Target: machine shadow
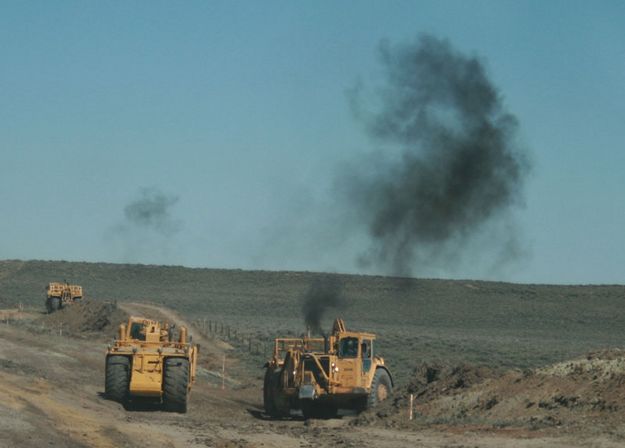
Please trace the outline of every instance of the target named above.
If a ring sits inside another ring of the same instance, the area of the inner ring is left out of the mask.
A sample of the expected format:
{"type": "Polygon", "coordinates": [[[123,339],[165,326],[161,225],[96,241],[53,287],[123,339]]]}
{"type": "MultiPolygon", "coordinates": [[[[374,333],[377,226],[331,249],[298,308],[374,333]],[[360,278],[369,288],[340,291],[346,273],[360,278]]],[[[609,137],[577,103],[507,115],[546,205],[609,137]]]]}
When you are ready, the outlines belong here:
{"type": "Polygon", "coordinates": [[[126,411],[133,412],[166,412],[163,404],[149,399],[144,399],[144,400],[135,398],[131,401],[127,401],[124,403],[120,403],[115,400],[110,399],[104,392],[100,391],[98,394],[99,398],[109,401],[121,404],[126,411]]]}
{"type": "Polygon", "coordinates": [[[246,408],[247,412],[253,417],[258,420],[269,421],[305,421],[304,417],[301,415],[291,413],[289,416],[281,417],[273,417],[266,414],[261,410],[250,408],[246,408]]]}

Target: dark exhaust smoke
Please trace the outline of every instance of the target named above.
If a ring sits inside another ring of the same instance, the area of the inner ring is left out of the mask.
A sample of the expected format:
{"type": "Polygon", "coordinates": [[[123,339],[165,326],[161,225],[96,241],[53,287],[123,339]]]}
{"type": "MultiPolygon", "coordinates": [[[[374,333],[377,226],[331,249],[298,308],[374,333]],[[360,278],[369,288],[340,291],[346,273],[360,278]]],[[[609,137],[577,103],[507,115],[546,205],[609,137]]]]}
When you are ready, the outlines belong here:
{"type": "Polygon", "coordinates": [[[345,306],[345,298],[343,294],[343,288],[342,284],[337,278],[325,276],[313,281],[303,298],[302,309],[307,327],[313,334],[323,334],[321,327],[321,321],[329,307],[330,308],[338,309],[345,306]]]}
{"type": "Polygon", "coordinates": [[[110,227],[105,235],[107,239],[114,243],[120,252],[122,261],[127,262],[171,263],[171,252],[172,244],[176,234],[181,230],[183,222],[173,216],[173,208],[178,201],[178,197],[168,195],[156,188],[144,188],[139,192],[139,196],[124,206],[123,211],[123,217],[120,222],[110,227]]]}
{"type": "Polygon", "coordinates": [[[150,229],[164,236],[171,236],[180,230],[180,222],[172,218],[171,209],[178,201],[178,197],[174,196],[169,196],[154,188],[142,190],[140,198],[128,204],[124,209],[124,214],[128,223],[134,226],[145,229],[150,229]]]}
{"type": "MultiPolygon", "coordinates": [[[[462,254],[467,242],[491,223],[510,219],[509,211],[516,205],[522,205],[522,189],[529,167],[526,157],[515,145],[515,137],[518,127],[517,119],[504,108],[500,94],[490,81],[480,59],[460,54],[448,42],[424,34],[412,45],[391,45],[383,41],[380,47],[381,60],[386,74],[386,84],[381,91],[379,111],[372,113],[364,113],[362,89],[357,89],[351,98],[355,113],[378,144],[386,144],[387,148],[373,156],[373,164],[366,171],[358,169],[350,179],[341,181],[347,192],[351,204],[355,204],[368,228],[372,246],[360,259],[365,265],[376,264],[395,275],[406,276],[425,262],[456,258],[462,254]]],[[[516,236],[506,232],[504,236],[490,241],[509,256],[516,236]]]]}

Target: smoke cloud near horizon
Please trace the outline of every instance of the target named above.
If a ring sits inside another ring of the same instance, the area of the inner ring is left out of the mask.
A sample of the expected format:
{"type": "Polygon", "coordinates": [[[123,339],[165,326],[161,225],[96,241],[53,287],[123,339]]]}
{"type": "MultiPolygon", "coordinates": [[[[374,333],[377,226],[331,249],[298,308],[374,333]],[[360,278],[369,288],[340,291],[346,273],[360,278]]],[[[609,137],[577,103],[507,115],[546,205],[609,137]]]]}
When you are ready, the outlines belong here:
{"type": "Polygon", "coordinates": [[[170,236],[179,231],[181,227],[181,222],[172,218],[171,209],[180,199],[176,196],[169,196],[155,188],[146,188],[141,190],[141,197],[133,201],[124,207],[124,215],[128,224],[140,228],[152,230],[164,236],[170,236]]]}
{"type": "MultiPolygon", "coordinates": [[[[380,46],[380,54],[387,81],[380,92],[377,111],[369,114],[364,109],[363,88],[355,89],[351,97],[355,116],[363,122],[368,133],[382,150],[372,155],[368,168],[356,167],[348,176],[343,172],[340,185],[346,193],[349,204],[357,208],[360,219],[366,224],[371,246],[359,259],[364,266],[375,265],[399,276],[409,276],[426,262],[450,260],[461,256],[470,240],[496,222],[506,222],[511,219],[510,210],[523,204],[522,190],[529,168],[527,157],[517,146],[515,139],[519,125],[517,119],[504,108],[501,96],[490,80],[482,63],[478,58],[461,54],[446,41],[423,34],[414,44],[391,45],[384,41],[380,46]]],[[[514,258],[516,238],[509,221],[505,231],[493,234],[488,244],[501,248],[498,263],[514,258]]]]}
{"type": "Polygon", "coordinates": [[[314,334],[323,334],[320,322],[329,308],[339,309],[345,307],[346,301],[343,292],[343,285],[336,277],[324,276],[319,278],[315,278],[307,291],[303,297],[302,304],[302,310],[307,328],[314,334]]]}
{"type": "Polygon", "coordinates": [[[127,262],[160,263],[170,263],[173,237],[182,229],[182,221],[175,218],[172,210],[180,198],[163,193],[160,189],[154,187],[141,189],[138,197],[126,204],[123,208],[123,220],[109,229],[105,236],[113,242],[112,248],[121,255],[122,261],[127,262]]]}

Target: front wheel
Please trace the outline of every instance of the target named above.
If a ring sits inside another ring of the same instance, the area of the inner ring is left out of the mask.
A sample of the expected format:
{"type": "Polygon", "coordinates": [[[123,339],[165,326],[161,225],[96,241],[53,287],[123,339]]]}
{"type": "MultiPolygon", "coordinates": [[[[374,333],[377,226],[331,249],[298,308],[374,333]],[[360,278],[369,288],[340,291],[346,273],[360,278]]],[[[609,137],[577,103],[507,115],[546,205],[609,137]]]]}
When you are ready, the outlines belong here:
{"type": "Polygon", "coordinates": [[[51,313],[61,308],[61,302],[59,298],[57,297],[51,297],[47,299],[46,305],[48,313],[51,313]]]}
{"type": "Polygon", "coordinates": [[[277,417],[278,415],[277,409],[275,403],[274,371],[271,367],[267,367],[264,378],[263,393],[263,403],[264,409],[266,414],[272,417],[277,417]]]}
{"type": "Polygon", "coordinates": [[[290,403],[288,397],[285,397],[281,392],[281,379],[282,371],[267,367],[265,373],[263,391],[263,406],[266,414],[273,418],[277,418],[288,417],[290,413],[290,403]]]}
{"type": "Polygon", "coordinates": [[[367,408],[374,407],[391,396],[392,392],[392,383],[389,374],[383,368],[377,368],[372,381],[371,390],[367,398],[367,408]]]}

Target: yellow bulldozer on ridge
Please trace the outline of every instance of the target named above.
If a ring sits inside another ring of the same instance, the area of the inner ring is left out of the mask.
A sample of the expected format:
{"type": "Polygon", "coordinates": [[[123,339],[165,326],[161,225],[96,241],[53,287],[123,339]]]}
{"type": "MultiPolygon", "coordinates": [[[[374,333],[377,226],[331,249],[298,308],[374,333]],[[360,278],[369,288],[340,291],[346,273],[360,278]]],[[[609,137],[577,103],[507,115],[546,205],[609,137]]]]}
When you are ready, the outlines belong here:
{"type": "Polygon", "coordinates": [[[301,409],[305,418],[327,418],[336,416],[339,408],[360,411],[376,406],[391,395],[393,387],[392,377],[382,358],[374,355],[374,347],[375,335],[370,333],[347,331],[343,319],[335,319],[332,334],[324,338],[281,338],[275,339],[272,359],[265,364],[266,368],[263,393],[265,413],[273,417],[284,417],[289,415],[292,409],[301,409]]]}
{"type": "Polygon", "coordinates": [[[70,284],[67,282],[50,282],[46,288],[46,309],[49,314],[64,307],[81,301],[83,297],[83,286],[70,284]]]}
{"type": "Polygon", "coordinates": [[[127,324],[120,324],[118,336],[106,352],[105,396],[124,405],[136,399],[149,399],[163,404],[164,408],[169,411],[183,413],[187,412],[188,395],[196,376],[197,360],[200,346],[192,344],[185,327],[179,327],[177,341],[173,336],[173,325],[139,317],[130,317],[127,324]]]}

